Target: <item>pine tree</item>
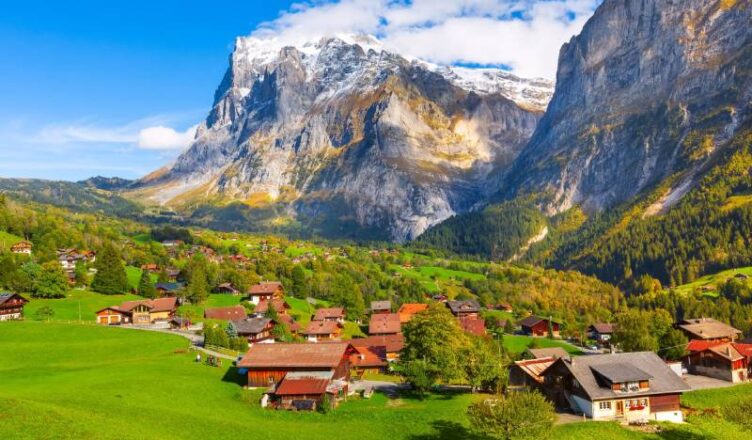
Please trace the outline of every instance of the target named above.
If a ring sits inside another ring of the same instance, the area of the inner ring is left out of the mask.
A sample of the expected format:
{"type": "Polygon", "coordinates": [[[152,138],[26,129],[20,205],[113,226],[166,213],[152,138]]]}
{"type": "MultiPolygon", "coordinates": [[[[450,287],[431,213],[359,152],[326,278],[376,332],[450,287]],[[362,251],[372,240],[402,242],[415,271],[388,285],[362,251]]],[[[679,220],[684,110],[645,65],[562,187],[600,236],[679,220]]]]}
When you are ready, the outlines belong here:
{"type": "Polygon", "coordinates": [[[108,243],[104,245],[98,254],[95,265],[97,272],[92,282],[91,287],[94,291],[105,294],[121,294],[127,292],[129,289],[128,281],[123,262],[114,246],[108,243]]]}
{"type": "Polygon", "coordinates": [[[152,282],[150,273],[146,270],[143,270],[141,275],[138,290],[139,295],[146,298],[157,298],[157,292],[155,286],[152,282]]]}

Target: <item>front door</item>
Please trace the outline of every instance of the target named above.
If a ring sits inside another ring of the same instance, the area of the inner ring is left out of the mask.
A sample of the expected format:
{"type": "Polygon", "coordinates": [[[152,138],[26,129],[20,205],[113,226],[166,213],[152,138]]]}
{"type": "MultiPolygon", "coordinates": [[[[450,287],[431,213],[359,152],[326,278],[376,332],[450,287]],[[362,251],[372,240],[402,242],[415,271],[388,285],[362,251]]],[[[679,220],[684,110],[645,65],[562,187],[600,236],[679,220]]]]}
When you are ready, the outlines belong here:
{"type": "Polygon", "coordinates": [[[618,417],[622,417],[624,413],[624,410],[623,401],[617,401],[616,404],[616,416],[618,417]]]}

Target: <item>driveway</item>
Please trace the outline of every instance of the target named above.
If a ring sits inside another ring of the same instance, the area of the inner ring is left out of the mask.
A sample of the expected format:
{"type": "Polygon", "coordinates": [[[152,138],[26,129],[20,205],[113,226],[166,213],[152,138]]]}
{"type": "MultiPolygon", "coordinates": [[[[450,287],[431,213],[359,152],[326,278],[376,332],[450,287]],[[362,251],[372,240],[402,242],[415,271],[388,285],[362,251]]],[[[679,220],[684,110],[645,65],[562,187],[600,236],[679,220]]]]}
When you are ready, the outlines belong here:
{"type": "Polygon", "coordinates": [[[723,388],[733,386],[734,384],[730,382],[709,377],[691,374],[687,374],[683,376],[684,381],[689,385],[692,390],[710,389],[719,388],[723,388]]]}

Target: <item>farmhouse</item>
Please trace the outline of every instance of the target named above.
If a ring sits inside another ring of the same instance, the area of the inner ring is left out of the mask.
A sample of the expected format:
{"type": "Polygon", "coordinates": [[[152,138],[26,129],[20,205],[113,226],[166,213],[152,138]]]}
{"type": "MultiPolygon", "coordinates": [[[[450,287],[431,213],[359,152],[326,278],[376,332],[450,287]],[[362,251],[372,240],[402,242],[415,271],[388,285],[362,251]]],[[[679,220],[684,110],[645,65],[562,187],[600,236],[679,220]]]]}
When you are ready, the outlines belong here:
{"type": "Polygon", "coordinates": [[[245,319],[247,315],[245,308],[239,304],[235,306],[206,308],[204,312],[204,318],[209,319],[228,321],[232,321],[245,319]]]}
{"type": "Polygon", "coordinates": [[[342,326],[338,321],[310,321],[306,328],[302,333],[310,342],[333,341],[339,341],[341,336],[342,326]]]}
{"type": "Polygon", "coordinates": [[[728,342],[732,342],[739,338],[741,331],[729,325],[711,318],[697,318],[693,319],[686,319],[678,323],[677,327],[685,333],[688,339],[693,339],[709,341],[728,342]]]}
{"type": "Polygon", "coordinates": [[[349,342],[355,346],[375,348],[379,350],[383,349],[385,355],[385,359],[389,362],[399,359],[400,353],[404,346],[404,338],[402,333],[395,334],[374,336],[362,338],[353,339],[349,342]]]}
{"type": "Polygon", "coordinates": [[[477,336],[484,336],[487,334],[484,320],[478,317],[464,317],[459,319],[459,323],[461,328],[467,333],[477,336]]]}
{"type": "Polygon", "coordinates": [[[257,317],[250,317],[244,319],[231,321],[236,331],[238,336],[245,337],[250,344],[268,342],[274,342],[272,332],[274,325],[273,321],[269,318],[257,317]]]}
{"type": "Polygon", "coordinates": [[[0,321],[23,319],[23,309],[28,300],[18,294],[6,292],[2,292],[0,295],[0,321]]]}
{"type": "Polygon", "coordinates": [[[592,339],[601,344],[607,344],[610,340],[612,336],[614,328],[614,325],[609,323],[596,323],[589,326],[587,330],[587,334],[590,339],[592,339]]]}
{"type": "Polygon", "coordinates": [[[185,287],[184,283],[178,282],[159,282],[161,283],[156,283],[155,288],[158,293],[162,296],[175,294],[181,290],[185,287]]]}
{"type": "Polygon", "coordinates": [[[277,281],[265,281],[250,287],[248,291],[248,298],[253,304],[258,305],[260,301],[282,298],[285,294],[283,285],[277,281]]]}
{"type": "Polygon", "coordinates": [[[372,301],[370,309],[371,314],[386,314],[391,313],[391,301],[385,300],[383,301],[372,301]]]}
{"type": "Polygon", "coordinates": [[[157,321],[169,321],[174,317],[177,307],[177,298],[173,297],[167,297],[150,300],[128,301],[123,303],[119,306],[113,306],[102,309],[96,312],[98,324],[109,325],[127,324],[146,325],[151,324],[157,321]]]}
{"type": "Polygon", "coordinates": [[[748,344],[721,342],[712,342],[693,340],[688,346],[689,354],[683,358],[683,363],[690,373],[711,377],[735,383],[747,381],[750,377],[750,363],[752,359],[752,345],[748,344]]]}
{"type": "Polygon", "coordinates": [[[239,295],[240,291],[234,287],[235,286],[231,283],[222,283],[217,286],[216,291],[218,293],[224,294],[239,295]]]}
{"type": "Polygon", "coordinates": [[[400,322],[404,324],[410,321],[414,315],[419,313],[428,309],[428,304],[414,303],[406,303],[401,305],[398,311],[398,314],[400,318],[400,322]]]}
{"type": "Polygon", "coordinates": [[[474,300],[453,300],[446,303],[453,315],[458,318],[467,318],[465,317],[477,318],[479,317],[481,308],[478,302],[474,300]]]}
{"type": "Polygon", "coordinates": [[[533,315],[531,315],[518,322],[524,334],[535,337],[546,337],[549,333],[549,328],[551,329],[554,338],[560,338],[560,323],[550,318],[544,318],[533,315]]]}
{"type": "Polygon", "coordinates": [[[376,314],[371,316],[369,324],[369,335],[385,335],[401,333],[401,324],[399,315],[395,313],[390,313],[386,314],[376,314]]]}
{"type": "Polygon", "coordinates": [[[595,420],[621,420],[627,422],[646,422],[650,420],[678,422],[684,421],[680,406],[680,397],[682,393],[689,390],[689,386],[653,352],[635,352],[574,357],[570,359],[559,358],[543,372],[544,379],[542,387],[545,395],[558,406],[571,409],[595,420]]]}
{"type": "Polygon", "coordinates": [[[351,357],[351,370],[353,374],[359,377],[366,373],[377,373],[385,371],[388,365],[386,357],[386,350],[385,346],[356,345],[359,340],[354,340],[350,341],[356,352],[351,357]]]}
{"type": "Polygon", "coordinates": [[[22,241],[12,245],[10,249],[12,253],[17,254],[31,255],[32,253],[33,243],[26,241],[22,241]]]}
{"type": "Polygon", "coordinates": [[[286,315],[288,310],[292,307],[283,299],[274,299],[270,301],[264,299],[256,306],[254,310],[254,314],[258,314],[262,315],[268,313],[270,307],[279,315],[286,315]]]}
{"type": "Polygon", "coordinates": [[[312,319],[314,321],[331,321],[339,323],[344,325],[345,317],[345,312],[344,308],[340,307],[336,307],[332,308],[323,308],[317,309],[312,319]]]}
{"type": "Polygon", "coordinates": [[[513,390],[537,390],[542,391],[545,379],[543,373],[558,359],[553,357],[541,357],[539,358],[525,359],[516,361],[510,366],[508,384],[509,388],[513,390]]]}

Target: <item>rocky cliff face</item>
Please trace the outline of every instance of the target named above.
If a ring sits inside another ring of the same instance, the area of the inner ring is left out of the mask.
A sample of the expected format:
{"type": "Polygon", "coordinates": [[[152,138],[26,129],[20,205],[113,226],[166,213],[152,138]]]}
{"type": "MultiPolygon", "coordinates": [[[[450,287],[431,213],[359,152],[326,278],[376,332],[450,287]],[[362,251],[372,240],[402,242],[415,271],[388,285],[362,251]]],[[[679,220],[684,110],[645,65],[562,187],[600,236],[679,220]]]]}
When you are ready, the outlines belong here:
{"type": "Polygon", "coordinates": [[[665,211],[692,187],[697,178],[722,152],[736,132],[750,125],[752,93],[752,2],[747,0],[605,0],[580,34],[561,48],[554,96],[532,139],[506,176],[506,189],[501,190],[509,197],[529,193],[546,195],[544,207],[551,214],[579,204],[588,211],[599,210],[630,199],[642,191],[663,183],[666,192],[645,215],[650,215],[665,211]]]}
{"type": "Polygon", "coordinates": [[[398,241],[413,238],[430,226],[485,200],[500,184],[498,178],[511,164],[528,141],[550,97],[552,85],[544,80],[524,80],[496,70],[450,69],[408,59],[382,49],[379,42],[369,37],[341,36],[292,47],[250,37],[238,39],[229,68],[215,95],[215,104],[192,145],[169,170],[153,174],[141,182],[137,195],[172,206],[194,207],[208,201],[217,205],[242,200],[250,209],[281,205],[290,217],[320,218],[333,222],[351,221],[398,241]]]}

